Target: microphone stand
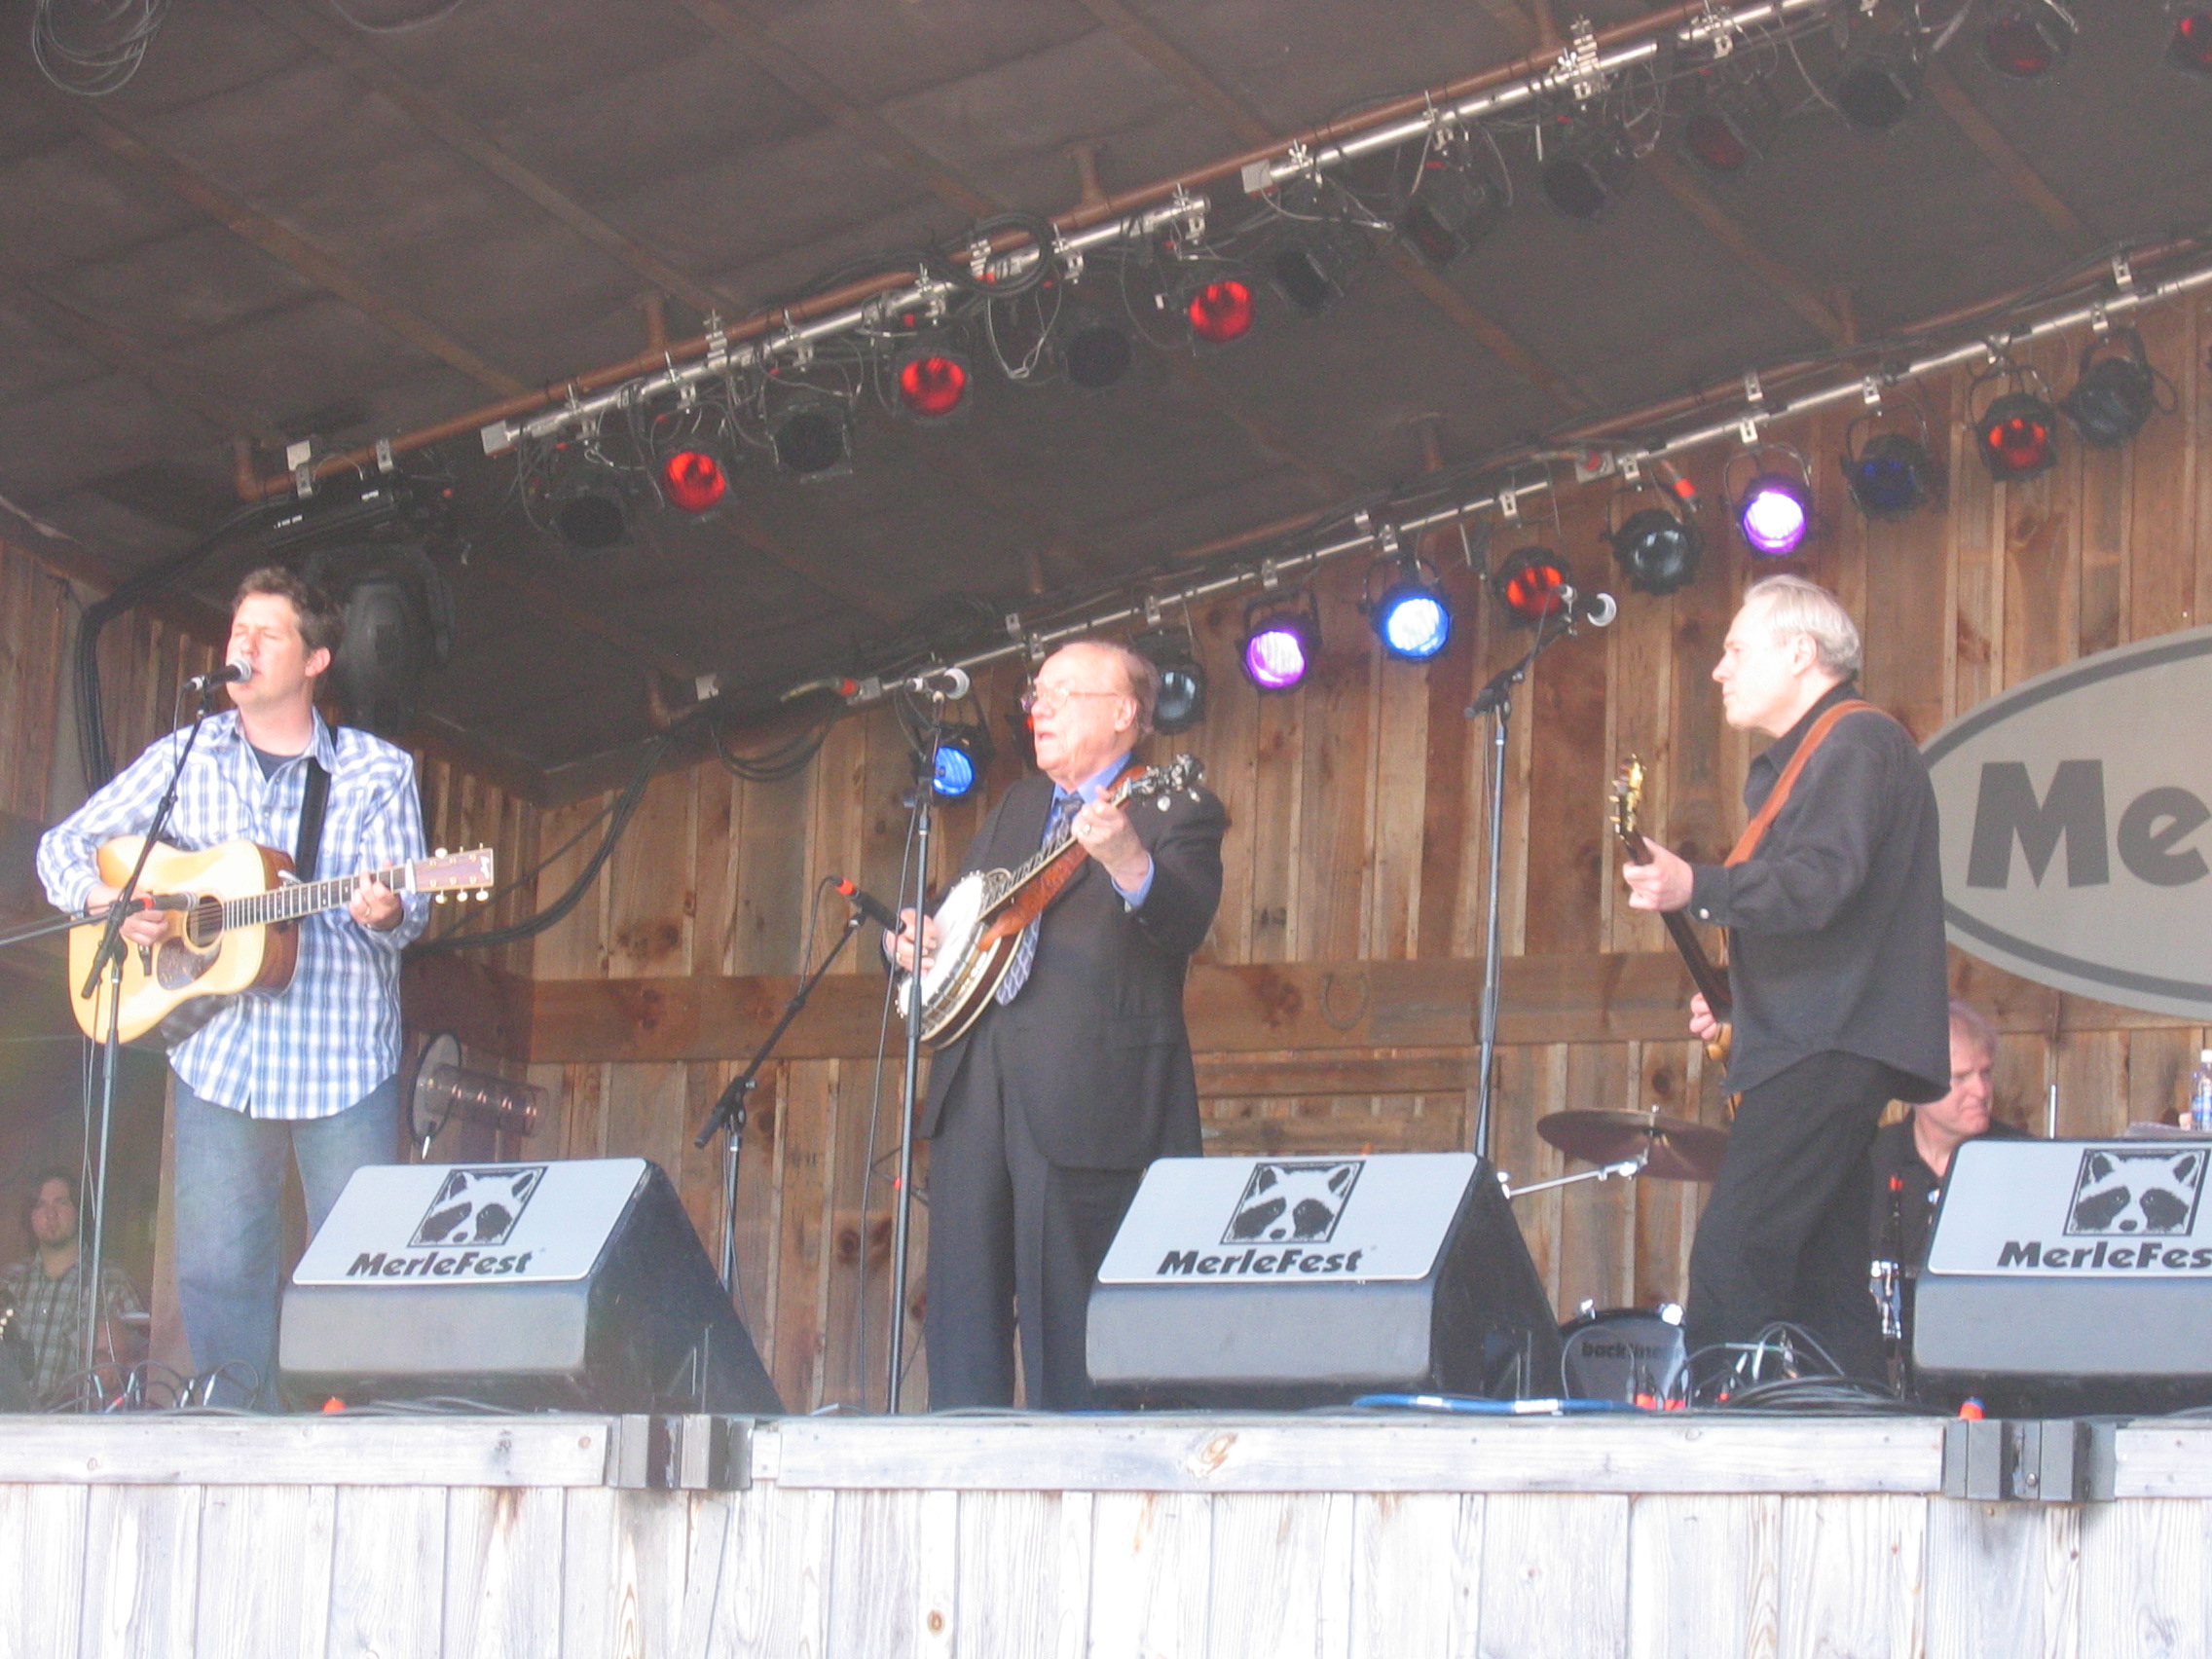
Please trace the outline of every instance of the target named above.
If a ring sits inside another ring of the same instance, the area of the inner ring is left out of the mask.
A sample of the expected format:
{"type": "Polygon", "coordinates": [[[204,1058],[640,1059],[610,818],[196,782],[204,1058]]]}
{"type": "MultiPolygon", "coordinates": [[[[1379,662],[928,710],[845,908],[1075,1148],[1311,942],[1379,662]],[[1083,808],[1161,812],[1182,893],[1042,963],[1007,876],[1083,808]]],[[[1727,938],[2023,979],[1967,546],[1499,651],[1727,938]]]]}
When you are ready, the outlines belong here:
{"type": "Polygon", "coordinates": [[[1574,630],[1572,601],[1564,609],[1562,626],[1547,634],[1548,617],[1538,619],[1534,642],[1524,658],[1492,678],[1464,712],[1469,719],[1487,714],[1493,717],[1490,775],[1488,785],[1488,863],[1485,970],[1481,996],[1478,1099],[1471,1147],[1479,1159],[1489,1159],[1493,1109],[1493,1066],[1500,986],[1501,914],[1499,889],[1502,856],[1502,811],[1505,798],[1507,748],[1514,687],[1523,682],[1542,651],[1574,630]]]}
{"type": "MultiPolygon", "coordinates": [[[[107,982],[106,1031],[100,1043],[101,1066],[99,1123],[90,1187],[91,1236],[85,1294],[85,1320],[81,1353],[85,1372],[93,1370],[103,1310],[102,1282],[104,1249],[105,1187],[120,1048],[120,1014],[126,947],[120,932],[152,851],[166,829],[177,801],[183,771],[204,721],[212,711],[213,685],[202,688],[200,706],[142,842],[135,865],[109,905],[102,936],[78,993],[79,1001],[94,999],[104,973],[107,982]]],[[[80,1238],[85,1215],[80,1210],[80,1238]]]]}
{"type": "Polygon", "coordinates": [[[819,965],[802,979],[744,1071],[726,1087],[693,1140],[695,1149],[704,1149],[717,1131],[726,1127],[728,1132],[723,1186],[724,1211],[719,1272],[726,1296],[736,1293],[735,1222],[742,1143],[749,1117],[749,1102],[761,1071],[782,1037],[802,1011],[813,991],[866,921],[865,915],[856,909],[850,914],[837,940],[819,965]]]}
{"type": "MultiPolygon", "coordinates": [[[[907,1281],[915,1121],[919,1109],[920,1039],[924,1004],[921,942],[925,920],[934,817],[936,764],[943,734],[945,694],[940,688],[932,694],[928,750],[917,782],[914,812],[916,849],[913,910],[916,918],[912,966],[908,979],[898,1172],[895,1190],[887,1373],[887,1415],[900,1414],[900,1386],[903,1369],[905,1291],[907,1281]]],[[[903,908],[904,891],[898,896],[903,908]]]]}

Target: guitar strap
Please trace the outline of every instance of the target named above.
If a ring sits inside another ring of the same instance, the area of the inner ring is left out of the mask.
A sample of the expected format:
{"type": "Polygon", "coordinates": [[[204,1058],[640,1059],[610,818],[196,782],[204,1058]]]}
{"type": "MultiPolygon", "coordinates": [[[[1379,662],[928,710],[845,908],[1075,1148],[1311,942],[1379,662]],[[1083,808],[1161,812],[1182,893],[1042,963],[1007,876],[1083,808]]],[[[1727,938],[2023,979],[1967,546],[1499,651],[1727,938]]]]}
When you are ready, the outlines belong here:
{"type": "Polygon", "coordinates": [[[330,776],[317,759],[311,755],[308,758],[299,831],[293,862],[294,876],[302,883],[314,881],[328,797],[330,776]]]}
{"type": "Polygon", "coordinates": [[[1768,828],[1786,805],[1796,779],[1817,749],[1845,716],[1876,707],[1865,700],[1851,699],[1829,708],[1814,724],[1786,766],[1770,793],[1724,861],[1725,866],[1741,865],[1754,855],[1768,828]]]}

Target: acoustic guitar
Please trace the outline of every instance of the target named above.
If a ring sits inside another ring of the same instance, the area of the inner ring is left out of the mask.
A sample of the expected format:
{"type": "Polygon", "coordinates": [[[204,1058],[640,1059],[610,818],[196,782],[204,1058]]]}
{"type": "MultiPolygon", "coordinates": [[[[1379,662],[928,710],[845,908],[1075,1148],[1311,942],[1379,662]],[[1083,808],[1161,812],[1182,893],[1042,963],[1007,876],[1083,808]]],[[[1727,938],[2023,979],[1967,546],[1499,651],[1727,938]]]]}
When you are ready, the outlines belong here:
{"type": "MultiPolygon", "coordinates": [[[[1712,961],[1686,916],[1677,910],[1658,913],[1695,984],[1720,1028],[1706,1044],[1707,1052],[1715,1062],[1725,1064],[1730,1051],[1732,997],[1726,974],[1712,961]]],[[[1639,825],[1645,771],[1640,757],[1632,754],[1622,765],[1611,790],[1611,826],[1631,864],[1650,863],[1651,853],[1639,825]]]]}
{"type": "MultiPolygon", "coordinates": [[[[934,959],[922,970],[921,1041],[938,1048],[962,1036],[990,1005],[1013,963],[1021,934],[1051,903],[1080,870],[1087,854],[1069,830],[1017,868],[974,871],[954,883],[934,914],[940,937],[934,959]]],[[[1162,768],[1132,769],[1103,797],[1116,807],[1141,797],[1156,797],[1159,810],[1168,810],[1168,794],[1194,791],[1204,775],[1201,762],[1184,754],[1162,768]]],[[[898,975],[897,1002],[903,1015],[911,1012],[911,975],[898,975]]]]}
{"type": "MultiPolygon", "coordinates": [[[[360,874],[304,883],[288,881],[290,856],[241,839],[193,854],[156,844],[140,879],[139,893],[171,901],[159,907],[167,924],[167,935],[151,947],[126,947],[117,1027],[122,1041],[132,1041],[189,1004],[249,993],[276,995],[290,983],[298,959],[297,920],[350,903],[360,874]]],[[[494,850],[478,848],[368,872],[396,893],[487,898],[494,873],[494,850]]],[[[71,932],[68,986],[80,1028],[96,1042],[107,1037],[111,976],[103,971],[92,997],[79,996],[103,930],[82,925],[71,932]]],[[[105,842],[96,858],[102,882],[119,887],[132,869],[143,842],[137,836],[105,842]]],[[[210,1018],[222,1004],[214,1002],[186,1011],[188,1017],[210,1018]]]]}

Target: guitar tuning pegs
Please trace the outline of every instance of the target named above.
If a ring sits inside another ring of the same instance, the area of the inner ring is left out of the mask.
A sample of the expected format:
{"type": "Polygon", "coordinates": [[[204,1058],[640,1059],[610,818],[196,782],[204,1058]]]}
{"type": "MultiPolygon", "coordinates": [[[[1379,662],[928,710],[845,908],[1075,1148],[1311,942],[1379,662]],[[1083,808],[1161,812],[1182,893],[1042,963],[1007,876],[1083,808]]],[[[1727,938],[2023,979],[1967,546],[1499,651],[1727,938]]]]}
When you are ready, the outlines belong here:
{"type": "Polygon", "coordinates": [[[434,849],[433,857],[444,858],[447,854],[448,849],[443,846],[440,846],[434,849]]]}
{"type": "Polygon", "coordinates": [[[447,893],[441,892],[434,896],[433,903],[442,904],[448,903],[450,897],[447,893]]]}
{"type": "Polygon", "coordinates": [[[480,903],[489,903],[491,896],[489,888],[478,889],[475,895],[476,901],[480,903]]]}

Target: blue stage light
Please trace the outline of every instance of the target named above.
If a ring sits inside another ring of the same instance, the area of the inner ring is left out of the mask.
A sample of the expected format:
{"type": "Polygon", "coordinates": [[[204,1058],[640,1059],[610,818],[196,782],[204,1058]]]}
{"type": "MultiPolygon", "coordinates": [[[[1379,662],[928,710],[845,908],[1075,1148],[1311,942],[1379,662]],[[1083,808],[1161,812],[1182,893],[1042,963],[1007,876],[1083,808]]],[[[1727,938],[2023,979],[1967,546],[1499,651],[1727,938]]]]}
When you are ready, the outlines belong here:
{"type": "Polygon", "coordinates": [[[1374,626],[1386,653],[1401,660],[1427,661],[1441,652],[1449,643],[1453,618],[1448,603],[1435,586],[1411,569],[1387,589],[1374,608],[1374,626]]]}

